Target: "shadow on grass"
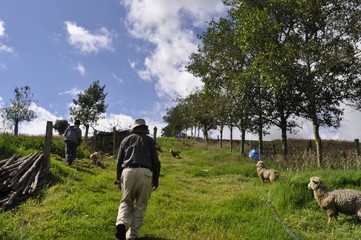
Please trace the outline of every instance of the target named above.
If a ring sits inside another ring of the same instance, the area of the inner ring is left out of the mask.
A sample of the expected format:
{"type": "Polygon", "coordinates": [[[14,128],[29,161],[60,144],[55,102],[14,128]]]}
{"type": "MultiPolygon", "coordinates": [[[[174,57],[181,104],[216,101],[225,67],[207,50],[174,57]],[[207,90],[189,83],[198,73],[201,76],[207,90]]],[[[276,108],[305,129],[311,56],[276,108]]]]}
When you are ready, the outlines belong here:
{"type": "Polygon", "coordinates": [[[146,237],[141,237],[137,239],[139,240],[168,240],[165,238],[161,238],[149,236],[144,236],[146,237]]]}

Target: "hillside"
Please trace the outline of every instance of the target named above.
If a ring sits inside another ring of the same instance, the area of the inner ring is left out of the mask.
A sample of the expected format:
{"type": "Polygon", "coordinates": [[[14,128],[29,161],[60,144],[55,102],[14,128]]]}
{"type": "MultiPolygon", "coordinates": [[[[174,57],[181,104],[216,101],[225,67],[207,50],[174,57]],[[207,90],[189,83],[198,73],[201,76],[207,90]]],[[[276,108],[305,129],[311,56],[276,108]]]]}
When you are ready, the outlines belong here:
{"type": "MultiPolygon", "coordinates": [[[[268,158],[265,162],[267,167],[278,168],[281,172],[280,181],[275,184],[262,183],[256,173],[255,162],[246,157],[241,156],[237,151],[231,152],[226,145],[221,150],[219,145],[209,145],[189,140],[182,140],[170,138],[159,138],[157,142],[163,151],[160,155],[162,166],[159,188],[152,195],[141,232],[141,239],[165,240],[170,239],[215,239],[296,239],[347,239],[361,239],[361,225],[359,221],[349,216],[340,215],[339,221],[328,225],[326,212],[318,206],[307,186],[310,177],[315,175],[323,178],[329,187],[361,189],[361,174],[356,168],[347,170],[319,169],[308,167],[300,169],[288,168],[286,164],[268,158]],[[175,149],[181,151],[181,158],[171,158],[170,149],[175,149]]],[[[37,196],[11,211],[0,213],[0,239],[72,239],[76,240],[87,239],[114,239],[116,215],[121,194],[113,183],[115,179],[115,160],[111,156],[105,160],[106,169],[92,165],[86,157],[79,158],[72,167],[67,167],[62,158],[53,154],[51,161],[52,185],[45,189],[37,196]]]]}

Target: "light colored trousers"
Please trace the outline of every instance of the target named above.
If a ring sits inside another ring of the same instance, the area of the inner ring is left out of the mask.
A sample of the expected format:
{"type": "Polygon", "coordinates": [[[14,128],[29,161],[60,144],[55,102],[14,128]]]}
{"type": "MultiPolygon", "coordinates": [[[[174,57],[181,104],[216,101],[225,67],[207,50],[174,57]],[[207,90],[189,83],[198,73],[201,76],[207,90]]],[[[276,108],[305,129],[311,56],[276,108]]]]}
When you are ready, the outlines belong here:
{"type": "Polygon", "coordinates": [[[152,177],[153,173],[149,169],[143,168],[125,168],[122,172],[121,179],[122,197],[118,211],[116,225],[121,224],[125,224],[127,231],[127,239],[133,239],[138,237],[138,234],[142,224],[148,201],[151,195],[152,189],[152,177]]]}

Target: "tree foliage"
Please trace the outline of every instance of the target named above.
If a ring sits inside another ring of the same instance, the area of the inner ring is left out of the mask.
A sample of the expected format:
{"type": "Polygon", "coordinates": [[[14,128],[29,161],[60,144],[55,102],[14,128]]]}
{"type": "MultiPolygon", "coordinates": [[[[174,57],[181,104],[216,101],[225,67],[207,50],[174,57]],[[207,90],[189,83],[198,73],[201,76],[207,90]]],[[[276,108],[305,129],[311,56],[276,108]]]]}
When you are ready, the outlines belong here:
{"type": "Polygon", "coordinates": [[[105,85],[100,86],[98,79],[91,84],[89,88],[78,94],[78,99],[73,99],[73,105],[70,109],[70,113],[72,120],[79,119],[82,125],[84,125],[86,129],[85,134],[85,138],[87,138],[89,130],[89,126],[95,126],[100,119],[102,118],[102,114],[106,113],[107,106],[105,103],[105,99],[107,95],[105,92],[105,85]]]}
{"type": "MultiPolygon", "coordinates": [[[[296,117],[312,121],[317,148],[317,164],[322,167],[322,143],[319,133],[319,127],[339,128],[344,111],[341,104],[350,102],[361,108],[360,54],[361,18],[361,6],[359,0],[307,0],[303,1],[293,0],[223,0],[230,8],[227,17],[211,21],[207,29],[199,38],[202,42],[197,51],[191,55],[187,71],[200,78],[205,84],[205,88],[226,97],[229,101],[224,103],[224,114],[230,119],[229,125],[236,124],[244,135],[246,130],[259,134],[260,149],[262,153],[262,137],[270,126],[278,126],[281,130],[285,157],[287,153],[287,131],[294,132],[297,126],[296,117]],[[225,106],[232,102],[231,110],[225,106]]],[[[222,126],[223,122],[217,121],[218,125],[222,126]]]]}
{"type": "Polygon", "coordinates": [[[65,131],[69,125],[68,121],[63,119],[57,119],[55,122],[55,123],[53,127],[57,132],[58,130],[59,135],[63,135],[65,132],[65,131]]]}
{"type": "Polygon", "coordinates": [[[26,121],[28,122],[36,118],[37,117],[35,113],[31,108],[31,103],[35,102],[34,101],[33,98],[33,94],[32,94],[29,86],[25,86],[20,88],[16,87],[14,91],[15,97],[15,98],[10,100],[10,105],[4,108],[2,112],[4,118],[12,123],[14,127],[14,135],[18,135],[18,127],[19,123],[26,121]]]}

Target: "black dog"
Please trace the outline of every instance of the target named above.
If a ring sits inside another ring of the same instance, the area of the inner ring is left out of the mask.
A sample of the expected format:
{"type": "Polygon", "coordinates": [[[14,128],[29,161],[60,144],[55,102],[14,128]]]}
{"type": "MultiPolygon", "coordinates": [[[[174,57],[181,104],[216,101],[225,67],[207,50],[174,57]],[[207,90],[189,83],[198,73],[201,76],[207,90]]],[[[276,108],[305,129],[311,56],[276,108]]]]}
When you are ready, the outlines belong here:
{"type": "Polygon", "coordinates": [[[180,152],[179,151],[171,150],[170,151],[174,159],[175,157],[180,158],[180,152]]]}

